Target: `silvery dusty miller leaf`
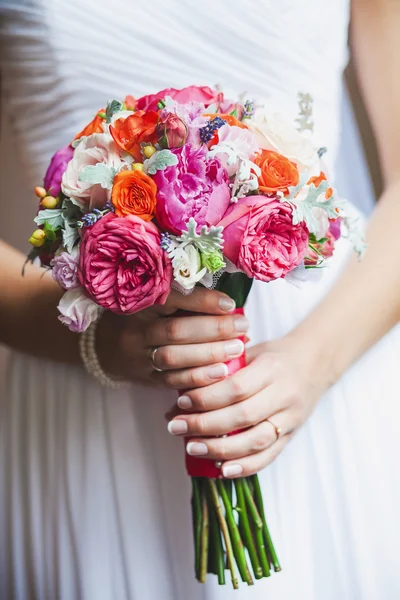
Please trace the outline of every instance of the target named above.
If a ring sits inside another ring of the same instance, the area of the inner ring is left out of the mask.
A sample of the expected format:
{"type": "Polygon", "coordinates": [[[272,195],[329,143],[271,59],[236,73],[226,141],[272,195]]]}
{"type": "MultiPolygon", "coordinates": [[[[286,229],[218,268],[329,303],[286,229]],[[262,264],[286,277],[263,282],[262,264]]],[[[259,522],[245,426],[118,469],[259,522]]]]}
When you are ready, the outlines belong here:
{"type": "Polygon", "coordinates": [[[82,171],[79,177],[79,181],[86,182],[92,184],[100,184],[102,188],[107,189],[111,189],[116,172],[113,168],[108,166],[103,163],[98,163],[95,165],[90,165],[85,167],[82,171]]]}
{"type": "Polygon", "coordinates": [[[46,209],[40,211],[34,220],[34,221],[38,226],[43,225],[46,221],[53,228],[51,229],[56,229],[63,226],[64,220],[62,214],[62,209],[46,209]]]}
{"type": "Polygon", "coordinates": [[[157,170],[163,170],[170,166],[177,165],[178,161],[177,157],[168,149],[165,149],[160,151],[155,152],[152,157],[144,161],[144,169],[146,173],[153,175],[155,174],[157,170]]]}
{"type": "Polygon", "coordinates": [[[68,221],[65,221],[65,227],[62,233],[63,241],[63,245],[69,253],[71,252],[77,239],[79,238],[79,233],[77,227],[74,227],[69,224],[68,221]]]}
{"type": "Polygon", "coordinates": [[[119,112],[122,108],[123,104],[121,101],[114,99],[107,103],[106,112],[106,120],[107,124],[111,123],[112,117],[115,113],[119,112]]]}

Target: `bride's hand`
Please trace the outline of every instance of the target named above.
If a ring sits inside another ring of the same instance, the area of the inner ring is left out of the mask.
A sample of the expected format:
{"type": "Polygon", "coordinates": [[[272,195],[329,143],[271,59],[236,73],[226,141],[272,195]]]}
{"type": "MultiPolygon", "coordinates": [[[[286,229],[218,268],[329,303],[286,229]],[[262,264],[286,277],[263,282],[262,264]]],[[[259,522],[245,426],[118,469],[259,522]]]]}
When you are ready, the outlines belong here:
{"type": "Polygon", "coordinates": [[[179,414],[169,422],[168,428],[171,434],[188,436],[190,440],[187,446],[188,454],[223,462],[222,471],[225,477],[247,476],[255,473],[269,464],[278,456],[289,440],[311,413],[317,401],[328,386],[329,379],[321,374],[316,358],[309,356],[303,345],[296,342],[289,336],[271,343],[262,344],[251,349],[248,353],[248,366],[222,381],[204,388],[192,390],[177,401],[181,409],[189,409],[192,414],[179,414]],[[240,433],[226,437],[218,437],[239,430],[245,430],[240,433]]]}
{"type": "Polygon", "coordinates": [[[185,296],[173,290],[164,306],[157,306],[128,317],[123,317],[109,313],[105,313],[98,327],[97,348],[100,362],[105,370],[113,375],[137,382],[151,384],[159,384],[176,389],[184,389],[208,385],[226,377],[227,373],[225,362],[242,354],[244,350],[244,343],[237,338],[246,334],[248,323],[244,316],[231,314],[235,307],[234,303],[229,297],[222,293],[201,288],[197,288],[189,295],[185,296]],[[173,316],[178,310],[200,314],[197,316],[173,316]],[[152,362],[152,352],[155,348],[154,363],[162,372],[155,371],[152,362]]]}

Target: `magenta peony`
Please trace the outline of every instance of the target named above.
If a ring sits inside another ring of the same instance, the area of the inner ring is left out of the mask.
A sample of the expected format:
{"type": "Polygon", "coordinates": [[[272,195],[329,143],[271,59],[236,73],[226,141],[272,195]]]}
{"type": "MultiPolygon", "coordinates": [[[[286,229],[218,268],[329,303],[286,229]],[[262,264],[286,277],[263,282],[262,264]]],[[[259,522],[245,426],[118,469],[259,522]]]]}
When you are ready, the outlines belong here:
{"type": "Polygon", "coordinates": [[[49,166],[46,172],[44,180],[44,187],[47,193],[56,196],[60,193],[62,177],[66,169],[69,162],[72,158],[75,150],[69,145],[62,148],[55,153],[52,158],[49,166]]]}
{"type": "Polygon", "coordinates": [[[215,225],[224,215],[229,205],[230,197],[229,176],[217,158],[206,160],[207,148],[194,149],[190,145],[186,145],[181,148],[172,151],[178,159],[178,164],[156,172],[154,179],[158,189],[157,196],[156,217],[159,224],[162,229],[174,234],[180,234],[186,227],[188,220],[192,217],[196,220],[199,230],[202,225],[215,225]]]}
{"type": "Polygon", "coordinates": [[[89,296],[102,307],[121,314],[131,314],[157,304],[163,304],[169,295],[172,279],[172,268],[168,255],[160,248],[160,235],[156,226],[133,215],[118,217],[112,212],[100,219],[93,227],[86,229],[80,248],[80,262],[79,279],[89,296]]]}
{"type": "Polygon", "coordinates": [[[159,101],[164,100],[167,96],[181,104],[185,104],[191,102],[198,102],[204,104],[206,107],[215,102],[222,102],[224,98],[223,94],[206,86],[190,86],[180,90],[173,88],[168,88],[160,91],[154,94],[144,96],[138,99],[136,106],[138,110],[143,110],[147,111],[152,110],[157,110],[159,101]]]}
{"type": "Polygon", "coordinates": [[[309,233],[304,223],[293,225],[292,220],[292,207],[276,198],[254,195],[239,200],[237,204],[232,205],[225,216],[219,224],[224,226],[224,255],[249,277],[268,282],[283,277],[302,262],[307,251],[309,237],[309,233]]]}

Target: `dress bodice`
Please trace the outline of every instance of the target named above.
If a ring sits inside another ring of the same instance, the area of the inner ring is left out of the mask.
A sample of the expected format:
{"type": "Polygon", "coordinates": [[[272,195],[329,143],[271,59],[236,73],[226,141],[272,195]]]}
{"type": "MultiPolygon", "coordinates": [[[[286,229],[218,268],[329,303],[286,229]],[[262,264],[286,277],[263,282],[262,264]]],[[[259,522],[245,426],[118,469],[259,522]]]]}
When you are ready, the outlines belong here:
{"type": "Polygon", "coordinates": [[[139,4],[116,0],[110,2],[95,0],[0,0],[3,86],[6,104],[29,177],[34,184],[39,181],[50,155],[73,136],[110,97],[123,97],[128,93],[138,96],[167,87],[181,87],[191,84],[218,84],[238,94],[245,91],[254,99],[270,101],[294,117],[297,111],[297,95],[299,91],[310,93],[314,101],[315,134],[318,142],[328,147],[330,161],[334,158],[338,144],[341,74],[347,58],[348,0],[254,0],[222,2],[190,0],[185,1],[159,0],[139,4]]]}

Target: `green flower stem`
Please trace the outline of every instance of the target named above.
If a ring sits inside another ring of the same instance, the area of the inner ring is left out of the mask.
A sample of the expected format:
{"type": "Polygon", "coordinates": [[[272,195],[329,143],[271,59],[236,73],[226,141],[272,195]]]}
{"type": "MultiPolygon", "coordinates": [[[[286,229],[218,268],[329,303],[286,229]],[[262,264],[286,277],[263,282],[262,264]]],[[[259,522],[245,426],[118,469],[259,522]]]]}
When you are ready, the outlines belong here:
{"type": "Polygon", "coordinates": [[[199,580],[201,583],[205,583],[206,579],[208,560],[209,532],[209,515],[207,497],[206,488],[204,484],[202,484],[200,493],[201,497],[201,533],[200,556],[199,576],[199,580]]]}
{"type": "Polygon", "coordinates": [[[233,504],[233,481],[228,479],[224,480],[222,480],[229,498],[230,503],[233,504]]]}
{"type": "Polygon", "coordinates": [[[219,523],[222,534],[224,539],[227,558],[227,564],[231,574],[232,584],[234,589],[238,589],[239,585],[234,564],[234,557],[231,538],[230,537],[228,526],[223,513],[220,499],[216,482],[214,479],[208,479],[208,483],[213,500],[219,523]]]}
{"type": "Polygon", "coordinates": [[[212,541],[210,548],[210,554],[212,557],[211,572],[215,573],[218,577],[218,581],[219,585],[225,585],[225,574],[224,551],[222,543],[221,534],[218,522],[218,518],[214,504],[211,497],[211,501],[209,505],[210,525],[210,537],[212,541]]]}
{"type": "Polygon", "coordinates": [[[263,521],[263,533],[264,539],[271,562],[276,572],[281,571],[281,567],[270,535],[268,527],[266,523],[265,514],[261,490],[258,477],[257,475],[252,476],[252,480],[254,487],[254,495],[255,501],[263,521]]]}
{"type": "Polygon", "coordinates": [[[263,572],[258,558],[248,517],[247,512],[243,487],[243,480],[239,478],[235,480],[235,485],[237,501],[237,507],[239,510],[239,526],[243,536],[245,546],[247,547],[255,578],[258,579],[262,578],[263,572]]]}
{"type": "Polygon", "coordinates": [[[255,528],[255,536],[256,544],[261,563],[262,573],[264,577],[270,577],[270,567],[269,563],[263,535],[263,530],[259,528],[255,528]]]}
{"type": "Polygon", "coordinates": [[[222,499],[225,509],[227,523],[232,539],[233,550],[242,580],[252,586],[253,582],[247,563],[244,548],[240,533],[234,518],[232,505],[229,500],[224,484],[221,480],[217,481],[218,490],[222,499]]]}
{"type": "Polygon", "coordinates": [[[243,488],[246,501],[248,507],[254,523],[257,528],[262,529],[263,525],[263,522],[260,515],[253,497],[247,481],[244,477],[243,482],[243,488]]]}
{"type": "Polygon", "coordinates": [[[201,532],[201,506],[200,487],[200,483],[198,478],[192,477],[192,508],[193,524],[194,542],[195,564],[195,570],[196,578],[199,579],[200,577],[200,554],[201,532]]]}

